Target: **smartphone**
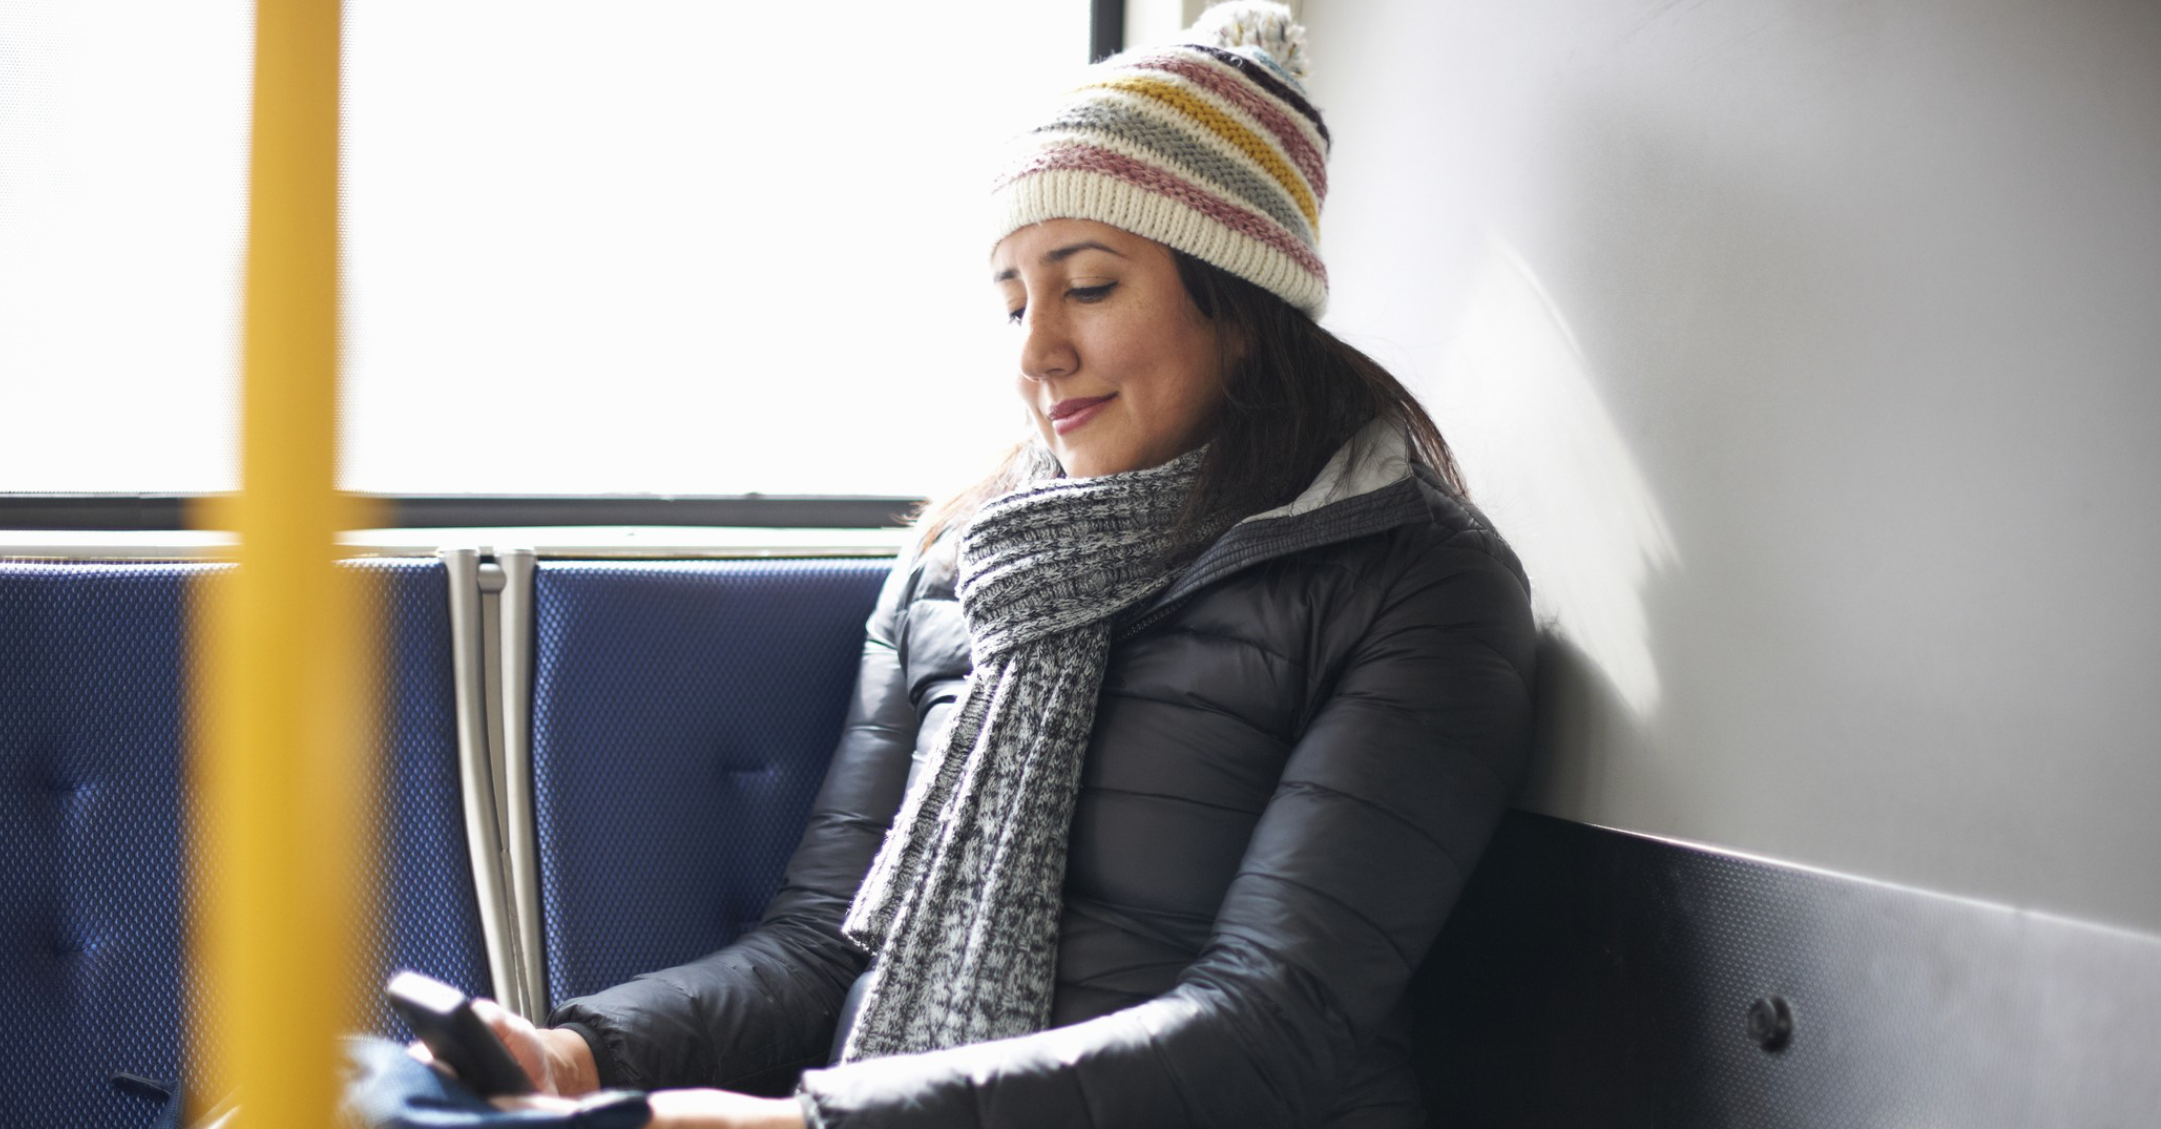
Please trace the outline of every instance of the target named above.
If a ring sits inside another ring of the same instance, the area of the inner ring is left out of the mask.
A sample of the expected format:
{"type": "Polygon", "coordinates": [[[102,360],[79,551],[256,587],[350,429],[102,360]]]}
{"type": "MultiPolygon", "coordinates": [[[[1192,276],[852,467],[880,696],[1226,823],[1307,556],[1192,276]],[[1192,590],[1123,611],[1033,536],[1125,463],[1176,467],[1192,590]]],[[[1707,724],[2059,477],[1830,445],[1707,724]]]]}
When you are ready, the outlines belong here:
{"type": "Polygon", "coordinates": [[[392,1007],[439,1062],[451,1068],[465,1085],[483,1096],[532,1093],[531,1081],[490,1027],[473,1011],[471,1000],[455,987],[408,969],[392,976],[385,989],[392,1007]]]}

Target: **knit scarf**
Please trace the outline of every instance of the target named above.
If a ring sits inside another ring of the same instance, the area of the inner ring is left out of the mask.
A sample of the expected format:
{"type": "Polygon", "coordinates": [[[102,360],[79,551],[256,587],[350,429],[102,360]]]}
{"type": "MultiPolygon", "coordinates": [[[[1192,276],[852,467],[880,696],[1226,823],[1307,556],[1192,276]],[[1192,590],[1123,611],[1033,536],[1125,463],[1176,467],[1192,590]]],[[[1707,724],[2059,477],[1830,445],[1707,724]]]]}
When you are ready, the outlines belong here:
{"type": "Polygon", "coordinates": [[[1200,538],[1178,525],[1201,455],[1196,451],[1160,467],[1085,479],[1053,479],[1022,488],[988,503],[961,533],[957,592],[969,633],[974,669],[948,727],[903,805],[842,926],[846,936],[877,957],[841,1056],[846,1061],[968,1044],[1041,1030],[1050,1022],[1067,840],[1115,616],[1167,588],[1200,538]]]}

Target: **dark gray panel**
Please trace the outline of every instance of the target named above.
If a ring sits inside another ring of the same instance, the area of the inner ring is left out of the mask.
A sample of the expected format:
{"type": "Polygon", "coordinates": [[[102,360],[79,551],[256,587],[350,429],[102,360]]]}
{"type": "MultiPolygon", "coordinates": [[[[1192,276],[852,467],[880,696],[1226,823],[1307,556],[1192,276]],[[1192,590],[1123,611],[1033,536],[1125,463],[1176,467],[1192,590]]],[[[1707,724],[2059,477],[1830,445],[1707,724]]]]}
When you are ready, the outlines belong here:
{"type": "Polygon", "coordinates": [[[1516,811],[1508,816],[1420,979],[1420,1048],[1436,1126],[1754,1126],[2146,1126],[2161,1122],[2161,1071],[2155,1071],[2154,1017],[2161,1014],[2161,939],[1713,852],[1516,811]],[[1776,999],[1787,1004],[1792,1032],[1782,1049],[1766,1050],[1751,1031],[1751,1005],[1776,999]]]}

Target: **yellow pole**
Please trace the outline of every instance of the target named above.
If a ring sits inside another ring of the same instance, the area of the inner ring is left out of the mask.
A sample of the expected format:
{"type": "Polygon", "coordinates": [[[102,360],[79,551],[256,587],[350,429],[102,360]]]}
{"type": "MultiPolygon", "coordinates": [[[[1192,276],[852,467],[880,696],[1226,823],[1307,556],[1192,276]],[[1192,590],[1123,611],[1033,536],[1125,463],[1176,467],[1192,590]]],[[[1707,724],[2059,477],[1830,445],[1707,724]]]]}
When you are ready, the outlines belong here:
{"type": "Polygon", "coordinates": [[[205,989],[196,1023],[210,1039],[207,1075],[192,1097],[195,1117],[230,1095],[240,1103],[239,1125],[298,1129],[329,1125],[335,1098],[335,1036],[353,1024],[367,900],[364,870],[374,808],[369,673],[374,667],[351,571],[335,568],[335,533],[350,515],[335,492],[338,310],[337,164],[340,0],[258,0],[244,315],[241,492],[210,519],[239,534],[238,569],[208,586],[199,693],[204,712],[193,767],[202,802],[194,849],[202,893],[194,923],[196,965],[205,989]]]}

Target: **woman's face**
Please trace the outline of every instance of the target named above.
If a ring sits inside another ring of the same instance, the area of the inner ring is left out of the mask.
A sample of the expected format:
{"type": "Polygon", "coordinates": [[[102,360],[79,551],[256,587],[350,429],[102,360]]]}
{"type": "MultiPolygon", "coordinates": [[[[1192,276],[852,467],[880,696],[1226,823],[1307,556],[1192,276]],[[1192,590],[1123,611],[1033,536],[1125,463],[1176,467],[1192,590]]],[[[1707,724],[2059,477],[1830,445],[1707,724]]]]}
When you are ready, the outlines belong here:
{"type": "Polygon", "coordinates": [[[1201,445],[1223,395],[1215,325],[1200,313],[1183,286],[1173,257],[1165,246],[1095,221],[1058,219],[1019,229],[1000,242],[991,255],[995,282],[1020,337],[1018,389],[1039,431],[1070,477],[1090,477],[1157,466],[1201,445]]]}

